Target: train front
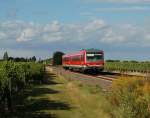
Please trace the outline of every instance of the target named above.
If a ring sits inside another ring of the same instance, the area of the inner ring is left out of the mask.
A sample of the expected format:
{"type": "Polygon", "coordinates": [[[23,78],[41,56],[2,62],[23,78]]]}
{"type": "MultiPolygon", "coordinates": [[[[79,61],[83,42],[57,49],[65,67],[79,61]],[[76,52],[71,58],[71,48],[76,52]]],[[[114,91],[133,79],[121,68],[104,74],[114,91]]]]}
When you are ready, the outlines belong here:
{"type": "Polygon", "coordinates": [[[102,50],[92,49],[88,49],[90,50],[86,50],[85,55],[85,61],[86,69],[89,70],[99,71],[103,71],[104,67],[104,52],[102,50]]]}

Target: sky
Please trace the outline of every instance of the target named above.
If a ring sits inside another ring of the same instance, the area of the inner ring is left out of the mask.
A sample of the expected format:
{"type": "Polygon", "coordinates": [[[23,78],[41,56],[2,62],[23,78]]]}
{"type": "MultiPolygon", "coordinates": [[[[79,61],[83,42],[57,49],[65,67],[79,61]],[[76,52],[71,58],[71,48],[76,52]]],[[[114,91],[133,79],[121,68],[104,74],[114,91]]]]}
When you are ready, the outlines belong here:
{"type": "Polygon", "coordinates": [[[150,0],[0,0],[0,58],[2,58],[5,51],[7,51],[9,56],[20,57],[26,57],[35,56],[42,59],[46,58],[50,58],[55,51],[62,51],[66,53],[74,52],[82,49],[91,48],[95,48],[99,49],[104,50],[105,54],[105,59],[137,60],[150,60],[150,0]]]}

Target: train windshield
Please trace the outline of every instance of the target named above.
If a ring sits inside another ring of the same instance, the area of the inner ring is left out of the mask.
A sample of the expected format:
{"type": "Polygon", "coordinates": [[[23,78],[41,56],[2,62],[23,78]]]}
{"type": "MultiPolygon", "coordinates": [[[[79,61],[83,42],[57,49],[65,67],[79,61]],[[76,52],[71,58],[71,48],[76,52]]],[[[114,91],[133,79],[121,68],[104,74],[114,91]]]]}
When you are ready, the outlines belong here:
{"type": "Polygon", "coordinates": [[[101,53],[88,53],[87,52],[86,57],[87,62],[93,62],[101,60],[103,60],[103,54],[101,53]]]}

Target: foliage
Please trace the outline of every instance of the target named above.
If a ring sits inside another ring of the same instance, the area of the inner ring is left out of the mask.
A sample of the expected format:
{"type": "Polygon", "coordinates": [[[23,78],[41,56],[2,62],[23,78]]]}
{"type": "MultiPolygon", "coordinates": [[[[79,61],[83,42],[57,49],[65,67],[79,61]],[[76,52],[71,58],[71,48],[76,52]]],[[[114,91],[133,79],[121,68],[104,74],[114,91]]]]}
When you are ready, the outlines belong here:
{"type": "Polygon", "coordinates": [[[134,72],[150,72],[150,63],[148,62],[143,62],[139,63],[141,62],[129,61],[131,62],[106,62],[105,65],[105,70],[110,71],[118,71],[123,72],[121,71],[134,72]]]}
{"type": "Polygon", "coordinates": [[[43,63],[47,65],[52,65],[53,58],[52,60],[52,58],[48,58],[48,59],[43,60],[43,63]]]}
{"type": "Polygon", "coordinates": [[[36,57],[34,56],[29,58],[19,57],[10,57],[9,56],[8,61],[21,62],[35,62],[36,61],[36,57]]]}
{"type": "Polygon", "coordinates": [[[120,62],[120,60],[106,60],[106,62],[120,62]]]}
{"type": "Polygon", "coordinates": [[[8,58],[8,54],[9,53],[5,52],[3,58],[3,60],[8,60],[9,56],[8,58]]]}
{"type": "Polygon", "coordinates": [[[146,80],[145,80],[142,78],[123,78],[123,77],[119,79],[114,81],[112,87],[112,93],[110,99],[111,103],[116,107],[116,109],[113,114],[118,118],[148,118],[150,114],[150,81],[146,80]]]}
{"type": "MultiPolygon", "coordinates": [[[[5,98],[7,99],[9,93],[9,98],[12,92],[13,93],[17,93],[23,90],[25,86],[26,85],[30,82],[35,80],[42,81],[42,80],[44,73],[44,66],[42,64],[31,62],[16,62],[18,63],[11,61],[7,61],[5,62],[1,62],[0,65],[0,105],[1,103],[1,102],[5,102],[5,98]]],[[[8,99],[11,100],[10,98],[8,99]]]]}

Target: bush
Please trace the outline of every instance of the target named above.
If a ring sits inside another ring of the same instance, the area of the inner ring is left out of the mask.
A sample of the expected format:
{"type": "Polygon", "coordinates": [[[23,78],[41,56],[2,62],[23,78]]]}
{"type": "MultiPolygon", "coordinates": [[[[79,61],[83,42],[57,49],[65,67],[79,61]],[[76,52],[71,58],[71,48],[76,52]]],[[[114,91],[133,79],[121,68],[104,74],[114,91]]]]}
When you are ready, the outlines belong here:
{"type": "MultiPolygon", "coordinates": [[[[35,82],[35,80],[41,83],[43,81],[43,77],[44,75],[45,69],[44,65],[38,63],[30,62],[25,62],[27,63],[19,62],[8,61],[0,63],[0,106],[6,102],[5,98],[6,100],[7,98],[8,109],[11,109],[11,105],[12,101],[11,102],[12,95],[17,94],[19,92],[23,92],[25,86],[30,82],[35,82]]],[[[3,109],[5,109],[4,106],[3,109]]]]}
{"type": "Polygon", "coordinates": [[[111,103],[115,106],[116,109],[114,110],[113,115],[118,118],[148,118],[150,114],[150,82],[147,80],[142,79],[144,78],[121,78],[113,82],[112,89],[112,93],[110,99],[111,103]]]}

